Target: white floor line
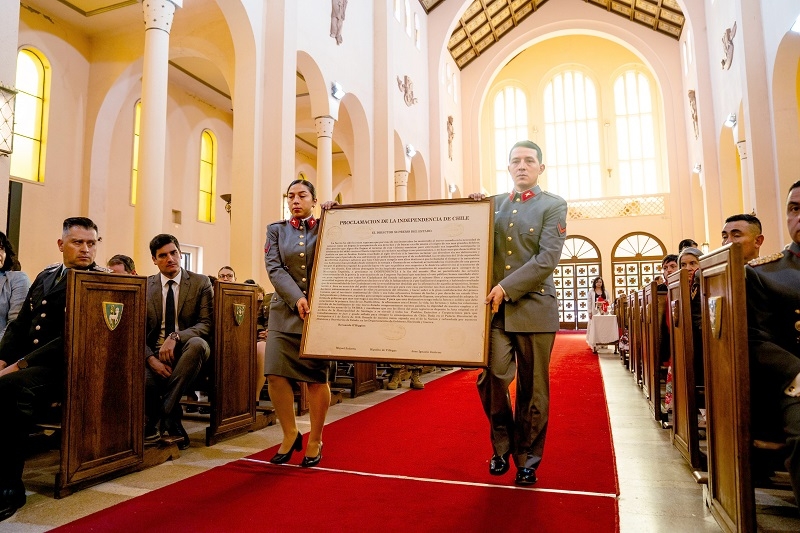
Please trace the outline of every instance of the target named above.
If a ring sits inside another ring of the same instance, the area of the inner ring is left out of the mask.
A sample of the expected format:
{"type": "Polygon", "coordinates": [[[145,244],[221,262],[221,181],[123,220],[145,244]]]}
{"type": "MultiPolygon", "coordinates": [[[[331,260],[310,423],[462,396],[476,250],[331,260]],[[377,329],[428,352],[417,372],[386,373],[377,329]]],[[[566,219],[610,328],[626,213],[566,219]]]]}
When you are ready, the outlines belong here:
{"type": "MultiPolygon", "coordinates": [[[[617,499],[617,494],[580,491],[526,487],[511,486],[449,480],[445,480],[388,474],[383,474],[319,467],[314,467],[314,470],[319,470],[329,472],[342,473],[370,477],[419,481],[433,483],[504,489],[522,490],[563,494],[578,495],[610,498],[617,499]]],[[[267,461],[248,458],[245,457],[240,460],[268,465],[272,467],[289,467],[300,468],[300,465],[275,465],[267,461]]]]}

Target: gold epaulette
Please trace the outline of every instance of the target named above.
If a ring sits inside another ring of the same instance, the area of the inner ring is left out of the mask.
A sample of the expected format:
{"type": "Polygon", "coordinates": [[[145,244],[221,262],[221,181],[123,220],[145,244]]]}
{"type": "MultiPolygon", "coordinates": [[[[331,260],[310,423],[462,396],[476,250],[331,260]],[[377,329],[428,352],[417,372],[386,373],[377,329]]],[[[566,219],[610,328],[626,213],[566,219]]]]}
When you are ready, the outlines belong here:
{"type": "Polygon", "coordinates": [[[111,269],[97,265],[95,265],[89,270],[98,272],[111,273],[111,269]]]}
{"type": "Polygon", "coordinates": [[[783,252],[776,252],[770,255],[762,257],[758,257],[749,261],[748,264],[752,267],[763,265],[769,263],[774,262],[780,259],[784,256],[783,252]]]}
{"type": "Polygon", "coordinates": [[[56,268],[60,268],[61,267],[63,263],[59,263],[61,262],[57,263],[54,263],[47,266],[46,266],[44,270],[52,270],[56,268]]]}

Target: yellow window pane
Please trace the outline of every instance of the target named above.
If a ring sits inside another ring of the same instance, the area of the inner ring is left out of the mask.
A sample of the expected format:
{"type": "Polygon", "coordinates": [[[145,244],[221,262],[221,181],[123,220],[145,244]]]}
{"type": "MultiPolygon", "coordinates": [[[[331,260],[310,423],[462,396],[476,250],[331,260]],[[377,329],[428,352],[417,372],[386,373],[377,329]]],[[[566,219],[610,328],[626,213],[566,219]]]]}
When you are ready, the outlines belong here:
{"type": "Polygon", "coordinates": [[[135,108],[134,129],[134,133],[137,137],[140,133],[141,111],[141,101],[137,101],[135,108]]]}
{"type": "Polygon", "coordinates": [[[199,195],[198,219],[202,221],[211,222],[211,195],[206,193],[201,192],[199,195]]]}
{"type": "Polygon", "coordinates": [[[27,50],[22,50],[18,53],[16,88],[31,95],[43,97],[43,86],[44,72],[42,63],[33,53],[27,50]]]}
{"type": "Polygon", "coordinates": [[[131,205],[136,205],[137,194],[138,178],[138,170],[134,169],[132,172],[131,185],[131,196],[130,201],[131,205]]]}
{"type": "Polygon", "coordinates": [[[41,136],[41,117],[42,107],[39,99],[23,93],[19,93],[16,98],[14,122],[14,134],[21,135],[39,140],[41,136]]]}
{"type": "Polygon", "coordinates": [[[201,162],[200,167],[200,184],[199,188],[201,192],[211,193],[213,192],[212,183],[212,174],[213,168],[211,164],[205,162],[201,162]]]}
{"type": "Polygon", "coordinates": [[[25,137],[15,136],[14,141],[14,149],[10,163],[10,174],[18,178],[34,181],[38,181],[40,146],[39,142],[25,137]]]}
{"type": "Polygon", "coordinates": [[[204,131],[202,135],[201,146],[201,160],[207,162],[213,163],[213,139],[209,131],[204,131]]]}

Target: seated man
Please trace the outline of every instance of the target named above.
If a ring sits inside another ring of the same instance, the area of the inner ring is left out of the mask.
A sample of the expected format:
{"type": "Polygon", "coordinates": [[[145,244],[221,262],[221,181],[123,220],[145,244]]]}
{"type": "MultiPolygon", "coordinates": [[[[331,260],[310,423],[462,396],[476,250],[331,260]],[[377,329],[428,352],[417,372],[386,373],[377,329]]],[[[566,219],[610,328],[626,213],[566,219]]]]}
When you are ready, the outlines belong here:
{"type": "Polygon", "coordinates": [[[217,277],[221,281],[232,282],[236,282],[236,275],[234,270],[229,266],[224,266],[219,269],[217,277]]]}
{"type": "Polygon", "coordinates": [[[181,254],[178,241],[173,235],[159,234],[151,240],[149,245],[153,262],[159,268],[159,274],[147,277],[147,316],[145,353],[146,373],[145,413],[146,417],[145,440],[149,442],[157,440],[160,436],[158,425],[171,436],[180,436],[179,449],[187,449],[190,443],[188,435],[181,423],[182,411],[179,401],[210,356],[210,341],[212,330],[213,300],[213,289],[207,276],[190,272],[181,267],[181,254]]]}
{"type": "Polygon", "coordinates": [[[749,348],[751,364],[751,396],[755,435],[760,437],[764,429],[764,419],[768,420],[779,430],[783,428],[789,453],[786,463],[796,500],[800,503],[800,181],[796,181],[790,188],[787,200],[787,222],[790,236],[793,241],[789,247],[780,252],[754,260],[746,267],[749,348]]]}
{"type": "Polygon", "coordinates": [[[759,249],[763,243],[762,226],[759,219],[755,215],[745,214],[739,214],[728,217],[721,232],[723,246],[730,243],[738,242],[742,244],[743,259],[746,264],[759,256],[759,249]]]}
{"type": "Polygon", "coordinates": [[[120,254],[116,254],[107,261],[107,266],[111,272],[121,274],[137,275],[133,259],[128,256],[120,254]]]}
{"type": "Polygon", "coordinates": [[[62,235],[57,241],[63,262],[48,267],[38,275],[27,293],[26,300],[17,318],[9,324],[0,344],[0,425],[2,432],[0,445],[0,521],[8,518],[24,505],[26,500],[22,477],[28,433],[37,416],[54,402],[61,401],[63,396],[64,348],[63,338],[65,319],[67,269],[108,271],[94,263],[98,238],[97,226],[89,218],[73,217],[64,220],[62,235]]]}

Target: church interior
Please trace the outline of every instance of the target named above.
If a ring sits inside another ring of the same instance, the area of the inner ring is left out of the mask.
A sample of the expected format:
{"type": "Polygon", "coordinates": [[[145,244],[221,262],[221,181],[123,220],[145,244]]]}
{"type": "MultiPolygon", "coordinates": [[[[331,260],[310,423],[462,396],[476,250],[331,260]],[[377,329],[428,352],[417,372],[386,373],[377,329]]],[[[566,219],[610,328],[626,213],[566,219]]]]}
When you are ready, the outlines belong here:
{"type": "MultiPolygon", "coordinates": [[[[320,200],[346,205],[460,199],[479,192],[491,197],[512,191],[507,154],[516,141],[528,139],[541,146],[545,170],[538,185],[568,201],[567,236],[555,275],[560,327],[564,335],[582,334],[589,321],[586,299],[592,278],[602,276],[613,298],[623,298],[652,283],[661,272],[662,259],[688,237],[705,253],[721,247],[724,219],[735,214],[756,214],[763,226],[762,257],[781,251],[791,240],[785,220],[786,190],[798,179],[800,128],[800,4],[791,0],[407,0],[343,1],[303,0],[3,0],[0,21],[0,212],[6,213],[5,230],[30,278],[61,258],[56,242],[65,217],[89,216],[99,227],[98,265],[121,253],[134,258],[139,276],[158,273],[147,244],[154,235],[167,232],[179,238],[184,269],[212,276],[225,264],[272,292],[264,261],[265,227],[289,216],[286,188],[295,178],[313,182],[320,200]]],[[[614,531],[728,531],[708,506],[708,487],[697,482],[667,430],[653,420],[642,392],[613,349],[598,352],[612,437],[618,492],[614,531]]],[[[178,459],[55,499],[51,487],[59,452],[37,454],[26,466],[27,505],[0,526],[0,531],[45,531],[279,444],[281,432],[275,425],[206,448],[201,441],[206,422],[201,418],[186,423],[193,445],[178,459]]],[[[414,391],[378,390],[331,406],[329,424],[414,391]]],[[[758,514],[759,530],[792,531],[794,504],[774,503],[778,509],[758,514]]],[[[426,372],[425,384],[459,375],[457,369],[426,372]]],[[[427,531],[424,516],[396,527],[427,531]]],[[[757,507],[780,499],[761,492],[757,507]]]]}

